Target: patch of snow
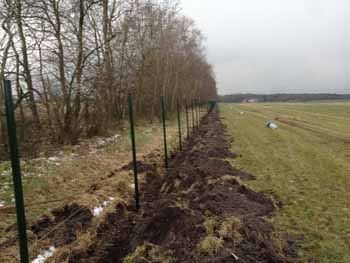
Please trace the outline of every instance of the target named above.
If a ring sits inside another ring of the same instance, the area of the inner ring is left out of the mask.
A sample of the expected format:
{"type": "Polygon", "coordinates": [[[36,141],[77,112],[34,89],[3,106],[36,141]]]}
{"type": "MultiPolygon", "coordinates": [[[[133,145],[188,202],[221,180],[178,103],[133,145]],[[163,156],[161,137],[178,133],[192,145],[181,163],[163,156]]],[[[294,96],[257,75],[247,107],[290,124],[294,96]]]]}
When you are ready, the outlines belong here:
{"type": "Polygon", "coordinates": [[[104,207],[101,206],[93,208],[93,211],[92,212],[94,216],[98,216],[103,212],[103,208],[104,207]]]}
{"type": "Polygon", "coordinates": [[[51,247],[47,250],[43,251],[43,253],[39,255],[38,256],[36,259],[32,260],[32,263],[43,263],[49,258],[53,255],[56,250],[56,248],[52,246],[53,247],[51,247]]]}
{"type": "Polygon", "coordinates": [[[11,170],[4,170],[1,175],[5,177],[8,176],[12,175],[11,174],[11,170]]]}
{"type": "Polygon", "coordinates": [[[23,173],[24,178],[25,177],[29,177],[34,176],[34,173],[30,172],[26,173],[23,173]]]}
{"type": "Polygon", "coordinates": [[[49,156],[48,161],[53,162],[55,162],[59,161],[59,157],[55,156],[51,157],[50,158],[49,156]]]}
{"type": "Polygon", "coordinates": [[[92,209],[92,212],[94,216],[98,216],[103,212],[104,208],[106,208],[114,199],[113,197],[109,197],[109,201],[104,201],[102,204],[102,205],[95,207],[92,209]]]}
{"type": "Polygon", "coordinates": [[[110,137],[104,138],[100,138],[102,137],[97,138],[96,143],[96,145],[92,145],[92,148],[101,148],[109,144],[114,143],[118,141],[119,137],[121,137],[121,135],[117,134],[115,135],[110,137]]]}

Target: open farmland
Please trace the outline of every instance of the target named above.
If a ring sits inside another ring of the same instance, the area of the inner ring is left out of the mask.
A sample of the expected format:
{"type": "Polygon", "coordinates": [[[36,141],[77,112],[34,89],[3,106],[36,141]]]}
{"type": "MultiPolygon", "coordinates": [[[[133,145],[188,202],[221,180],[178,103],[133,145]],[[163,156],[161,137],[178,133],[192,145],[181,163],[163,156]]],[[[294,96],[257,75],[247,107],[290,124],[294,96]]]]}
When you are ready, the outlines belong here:
{"type": "Polygon", "coordinates": [[[255,175],[258,180],[246,182],[250,187],[257,191],[266,191],[275,193],[283,204],[282,208],[271,220],[279,231],[287,231],[297,239],[300,246],[299,252],[302,262],[350,262],[350,145],[350,102],[321,103],[313,102],[309,103],[234,104],[221,104],[220,109],[229,133],[234,139],[232,149],[241,156],[233,161],[235,167],[240,168],[255,175]],[[265,127],[267,121],[273,121],[280,127],[274,131],[265,127]]]}

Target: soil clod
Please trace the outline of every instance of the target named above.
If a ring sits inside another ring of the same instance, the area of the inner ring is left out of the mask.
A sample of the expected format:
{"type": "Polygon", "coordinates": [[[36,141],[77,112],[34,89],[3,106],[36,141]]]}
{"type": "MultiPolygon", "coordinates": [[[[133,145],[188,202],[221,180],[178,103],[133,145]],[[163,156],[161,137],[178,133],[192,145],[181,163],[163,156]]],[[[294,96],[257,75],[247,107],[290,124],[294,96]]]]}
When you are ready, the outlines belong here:
{"type": "Polygon", "coordinates": [[[90,210],[86,207],[82,207],[75,203],[74,203],[57,209],[55,209],[51,212],[54,217],[55,218],[51,219],[45,215],[32,226],[31,229],[33,233],[37,235],[38,239],[44,238],[48,237],[52,241],[52,245],[58,247],[69,244],[76,240],[77,231],[83,231],[89,227],[91,223],[93,216],[90,210]]]}

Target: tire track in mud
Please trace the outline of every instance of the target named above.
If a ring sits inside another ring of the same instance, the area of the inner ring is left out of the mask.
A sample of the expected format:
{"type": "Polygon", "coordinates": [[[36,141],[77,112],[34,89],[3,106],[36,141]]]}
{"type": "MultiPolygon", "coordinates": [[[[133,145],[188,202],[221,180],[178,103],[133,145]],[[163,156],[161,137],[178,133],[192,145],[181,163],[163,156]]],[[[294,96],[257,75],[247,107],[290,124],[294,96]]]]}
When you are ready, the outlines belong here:
{"type": "Polygon", "coordinates": [[[240,180],[253,180],[254,176],[234,168],[226,159],[237,157],[230,150],[230,142],[218,113],[214,111],[202,120],[200,127],[187,142],[183,151],[174,155],[170,162],[170,167],[166,174],[160,175],[155,168],[148,171],[146,175],[146,181],[142,188],[142,209],[138,214],[130,207],[116,206],[116,212],[108,215],[105,222],[98,228],[95,243],[84,250],[71,251],[69,262],[133,262],[137,263],[146,262],[242,262],[296,262],[296,253],[294,243],[287,235],[275,237],[273,226],[263,218],[271,215],[277,207],[276,202],[269,196],[259,192],[254,192],[243,185],[240,180]],[[234,238],[222,231],[226,218],[233,218],[239,223],[234,238]],[[201,243],[209,234],[216,242],[212,246],[218,245],[213,254],[199,249],[201,243]],[[208,233],[208,222],[216,222],[212,227],[212,233],[208,233]],[[130,254],[129,261],[123,258],[130,254]]]}

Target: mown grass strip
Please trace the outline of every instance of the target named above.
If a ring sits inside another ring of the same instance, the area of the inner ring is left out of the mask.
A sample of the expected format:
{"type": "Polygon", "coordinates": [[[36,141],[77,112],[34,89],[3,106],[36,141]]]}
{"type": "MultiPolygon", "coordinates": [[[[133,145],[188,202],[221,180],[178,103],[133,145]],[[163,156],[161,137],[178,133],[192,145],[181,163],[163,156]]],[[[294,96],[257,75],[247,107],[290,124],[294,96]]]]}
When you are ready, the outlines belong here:
{"type": "MultiPolygon", "coordinates": [[[[235,165],[256,175],[259,179],[248,183],[250,187],[262,191],[274,191],[282,201],[284,205],[282,209],[272,220],[279,230],[286,231],[300,238],[300,256],[303,262],[350,262],[350,190],[350,160],[350,144],[334,139],[330,136],[320,136],[308,130],[281,123],[279,129],[274,131],[265,127],[266,121],[271,118],[271,113],[276,115],[286,113],[281,110],[283,104],[228,105],[221,105],[221,113],[228,128],[229,133],[234,137],[233,150],[240,153],[242,157],[234,161],[235,165]],[[249,112],[252,109],[260,113],[249,112]]],[[[295,104],[300,119],[309,119],[312,114],[319,114],[319,119],[314,119],[312,127],[317,128],[317,121],[320,122],[320,126],[329,128],[334,126],[334,122],[340,122],[333,130],[338,133],[344,133],[350,130],[350,115],[348,115],[348,122],[344,122],[342,118],[331,118],[342,111],[350,112],[350,103],[333,104],[317,103],[311,105],[307,104],[295,104]]],[[[287,104],[286,109],[292,109],[294,104],[287,104]]],[[[320,129],[323,133],[328,132],[324,129],[320,129]]]]}

